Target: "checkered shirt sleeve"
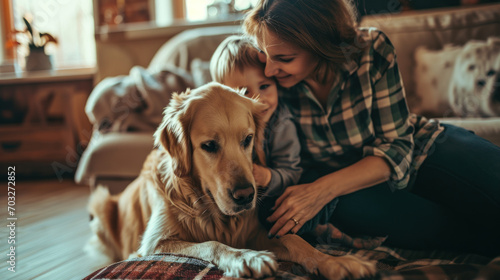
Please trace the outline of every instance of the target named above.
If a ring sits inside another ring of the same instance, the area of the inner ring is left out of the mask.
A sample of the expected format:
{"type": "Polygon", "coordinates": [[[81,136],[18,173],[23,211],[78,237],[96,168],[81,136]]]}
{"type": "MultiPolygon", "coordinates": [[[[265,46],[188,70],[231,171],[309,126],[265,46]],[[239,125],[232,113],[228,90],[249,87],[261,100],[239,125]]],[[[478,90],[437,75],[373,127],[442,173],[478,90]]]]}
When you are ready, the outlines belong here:
{"type": "Polygon", "coordinates": [[[370,66],[372,94],[371,118],[373,125],[375,141],[363,147],[363,157],[370,155],[382,157],[389,163],[392,168],[391,178],[390,182],[394,188],[399,189],[406,187],[408,183],[414,145],[413,136],[414,128],[410,120],[408,107],[406,102],[405,93],[399,70],[396,61],[396,56],[394,48],[388,39],[383,33],[379,32],[373,42],[370,56],[364,58],[365,61],[371,60],[370,66]]]}

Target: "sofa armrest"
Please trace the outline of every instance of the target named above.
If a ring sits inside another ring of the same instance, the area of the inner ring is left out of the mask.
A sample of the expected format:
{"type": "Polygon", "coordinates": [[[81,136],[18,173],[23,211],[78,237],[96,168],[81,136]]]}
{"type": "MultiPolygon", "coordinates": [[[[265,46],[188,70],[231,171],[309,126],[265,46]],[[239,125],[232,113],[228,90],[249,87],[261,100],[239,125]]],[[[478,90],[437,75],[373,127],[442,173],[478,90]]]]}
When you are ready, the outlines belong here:
{"type": "Polygon", "coordinates": [[[151,151],[153,147],[153,137],[151,133],[110,133],[106,134],[99,134],[93,135],[92,139],[81,157],[75,176],[75,181],[80,184],[93,185],[96,177],[134,178],[139,175],[140,171],[147,156],[151,151]]]}
{"type": "Polygon", "coordinates": [[[186,30],[173,37],[164,44],[157,52],[152,59],[147,69],[152,73],[160,72],[167,65],[173,65],[189,72],[191,72],[191,63],[194,58],[198,58],[204,61],[209,61],[214,51],[223,40],[230,35],[243,33],[241,25],[231,25],[229,26],[221,26],[198,28],[186,30]]]}
{"type": "Polygon", "coordinates": [[[474,131],[475,134],[489,141],[498,146],[500,146],[500,117],[493,117],[491,118],[439,118],[438,120],[442,123],[450,124],[464,128],[468,130],[474,131]]]}

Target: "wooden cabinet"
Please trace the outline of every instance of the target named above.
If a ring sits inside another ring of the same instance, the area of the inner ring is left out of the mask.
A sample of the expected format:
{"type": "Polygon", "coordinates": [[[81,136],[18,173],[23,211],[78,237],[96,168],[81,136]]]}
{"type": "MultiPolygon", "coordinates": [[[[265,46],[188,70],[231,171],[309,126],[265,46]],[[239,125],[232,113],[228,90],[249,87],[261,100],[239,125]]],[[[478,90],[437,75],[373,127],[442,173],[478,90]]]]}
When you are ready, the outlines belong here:
{"type": "Polygon", "coordinates": [[[92,129],[84,113],[84,108],[86,100],[93,88],[95,69],[86,69],[58,70],[0,74],[0,165],[10,164],[42,162],[46,165],[59,164],[72,169],[79,154],[88,141],[92,129]]]}

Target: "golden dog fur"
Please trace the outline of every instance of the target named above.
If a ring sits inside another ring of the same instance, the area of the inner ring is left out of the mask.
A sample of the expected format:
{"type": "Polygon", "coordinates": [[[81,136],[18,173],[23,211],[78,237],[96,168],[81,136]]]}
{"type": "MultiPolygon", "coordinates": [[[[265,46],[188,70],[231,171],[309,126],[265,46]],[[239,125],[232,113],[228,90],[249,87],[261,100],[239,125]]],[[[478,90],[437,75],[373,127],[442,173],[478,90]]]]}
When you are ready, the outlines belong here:
{"type": "Polygon", "coordinates": [[[372,275],[376,270],[373,264],[353,256],[335,257],[321,253],[298,236],[289,234],[277,239],[268,239],[266,230],[259,224],[255,210],[257,189],[252,173],[252,151],[254,142],[259,144],[264,125],[260,119],[261,104],[254,100],[242,96],[236,91],[220,84],[212,83],[189,92],[174,95],[172,100],[165,110],[163,122],[155,133],[155,144],[159,147],[150,153],[138,178],[119,195],[113,196],[103,187],[97,188],[90,198],[89,210],[93,218],[91,224],[93,235],[89,243],[94,251],[106,254],[113,262],[133,256],[143,256],[161,252],[177,253],[203,259],[214,263],[228,276],[258,278],[275,273],[278,267],[276,259],[292,261],[301,264],[307,271],[320,274],[329,279],[356,278],[372,275]]]}

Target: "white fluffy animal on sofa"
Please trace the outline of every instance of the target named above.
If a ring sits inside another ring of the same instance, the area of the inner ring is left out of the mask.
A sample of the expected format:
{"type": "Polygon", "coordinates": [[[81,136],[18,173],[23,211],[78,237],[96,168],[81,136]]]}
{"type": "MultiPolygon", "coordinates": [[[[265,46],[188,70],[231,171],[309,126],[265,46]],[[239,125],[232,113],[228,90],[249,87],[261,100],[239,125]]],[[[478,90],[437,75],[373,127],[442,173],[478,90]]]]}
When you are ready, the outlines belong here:
{"type": "Polygon", "coordinates": [[[464,117],[485,117],[500,116],[500,37],[491,37],[486,41],[471,41],[465,45],[457,57],[450,85],[449,92],[450,104],[455,114],[464,117]]]}

